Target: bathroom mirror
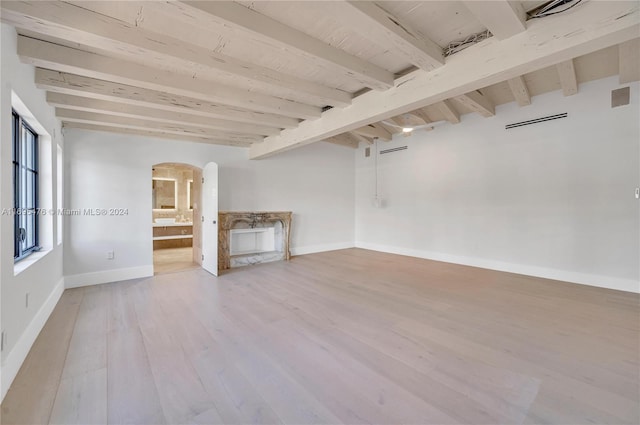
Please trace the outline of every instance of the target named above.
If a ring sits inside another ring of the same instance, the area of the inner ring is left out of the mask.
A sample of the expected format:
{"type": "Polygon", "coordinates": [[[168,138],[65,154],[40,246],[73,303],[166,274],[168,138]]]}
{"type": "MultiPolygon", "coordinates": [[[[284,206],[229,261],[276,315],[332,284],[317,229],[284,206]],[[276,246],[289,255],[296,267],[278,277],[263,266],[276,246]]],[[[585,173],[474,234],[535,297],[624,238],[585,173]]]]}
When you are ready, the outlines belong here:
{"type": "Polygon", "coordinates": [[[161,178],[154,177],[152,180],[152,204],[154,210],[175,210],[177,203],[177,181],[173,179],[161,178]]]}
{"type": "Polygon", "coordinates": [[[187,180],[187,204],[188,210],[193,210],[193,180],[187,180]]]}

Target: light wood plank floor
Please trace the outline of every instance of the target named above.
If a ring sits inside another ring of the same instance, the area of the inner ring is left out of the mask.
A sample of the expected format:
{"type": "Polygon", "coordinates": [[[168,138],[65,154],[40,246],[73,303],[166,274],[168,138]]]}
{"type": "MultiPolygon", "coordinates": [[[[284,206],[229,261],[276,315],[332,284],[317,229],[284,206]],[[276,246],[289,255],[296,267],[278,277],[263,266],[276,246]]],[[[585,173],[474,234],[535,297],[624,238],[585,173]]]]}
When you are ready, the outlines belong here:
{"type": "Polygon", "coordinates": [[[201,269],[138,280],[67,290],[36,342],[2,406],[2,424],[43,424],[279,423],[300,424],[404,424],[639,423],[639,297],[633,294],[355,249],[296,257],[289,261],[235,269],[216,279],[201,269]]]}
{"type": "Polygon", "coordinates": [[[193,261],[193,247],[183,247],[181,248],[171,248],[157,249],[153,251],[154,270],[154,274],[172,273],[178,271],[184,271],[201,267],[193,261]]]}

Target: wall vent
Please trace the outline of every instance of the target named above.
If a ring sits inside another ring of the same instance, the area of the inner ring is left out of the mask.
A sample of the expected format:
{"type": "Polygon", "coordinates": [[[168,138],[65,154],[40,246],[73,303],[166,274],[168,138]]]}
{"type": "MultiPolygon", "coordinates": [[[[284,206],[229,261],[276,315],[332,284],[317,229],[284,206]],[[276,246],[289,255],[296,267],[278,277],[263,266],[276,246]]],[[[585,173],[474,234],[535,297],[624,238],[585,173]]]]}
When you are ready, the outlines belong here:
{"type": "Polygon", "coordinates": [[[562,113],[560,114],[552,115],[525,121],[505,125],[505,129],[510,129],[518,127],[530,125],[544,122],[559,119],[565,118],[569,115],[566,113],[562,113]]]}
{"type": "Polygon", "coordinates": [[[629,86],[618,89],[612,90],[611,95],[611,107],[613,108],[630,104],[630,87],[629,86]]]}
{"type": "Polygon", "coordinates": [[[408,146],[401,146],[399,147],[382,150],[379,153],[380,155],[390,153],[404,150],[408,149],[408,146]]]}

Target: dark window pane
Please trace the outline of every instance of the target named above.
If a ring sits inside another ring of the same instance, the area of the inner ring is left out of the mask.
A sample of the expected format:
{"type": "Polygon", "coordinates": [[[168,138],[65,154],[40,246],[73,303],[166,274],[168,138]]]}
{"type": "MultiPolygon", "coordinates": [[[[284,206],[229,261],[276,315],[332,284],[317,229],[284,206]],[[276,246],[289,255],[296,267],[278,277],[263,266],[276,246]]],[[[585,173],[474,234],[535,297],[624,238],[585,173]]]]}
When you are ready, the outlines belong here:
{"type": "Polygon", "coordinates": [[[13,116],[13,140],[14,182],[14,206],[16,210],[16,216],[14,222],[14,233],[15,237],[14,252],[14,258],[22,258],[38,246],[38,218],[35,214],[38,204],[38,180],[37,135],[22,120],[14,111],[13,116]]]}

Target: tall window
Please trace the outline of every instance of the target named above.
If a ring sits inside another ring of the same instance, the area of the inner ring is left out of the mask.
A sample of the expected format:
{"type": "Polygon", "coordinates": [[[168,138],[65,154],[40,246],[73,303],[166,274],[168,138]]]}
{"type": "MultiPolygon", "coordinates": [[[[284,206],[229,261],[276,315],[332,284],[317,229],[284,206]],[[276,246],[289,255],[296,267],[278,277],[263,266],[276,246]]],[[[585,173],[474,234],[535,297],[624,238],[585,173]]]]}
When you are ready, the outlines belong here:
{"type": "Polygon", "coordinates": [[[14,259],[18,260],[25,257],[38,248],[38,221],[36,212],[38,207],[38,134],[13,110],[13,150],[14,180],[14,205],[15,209],[14,230],[14,259]]]}

